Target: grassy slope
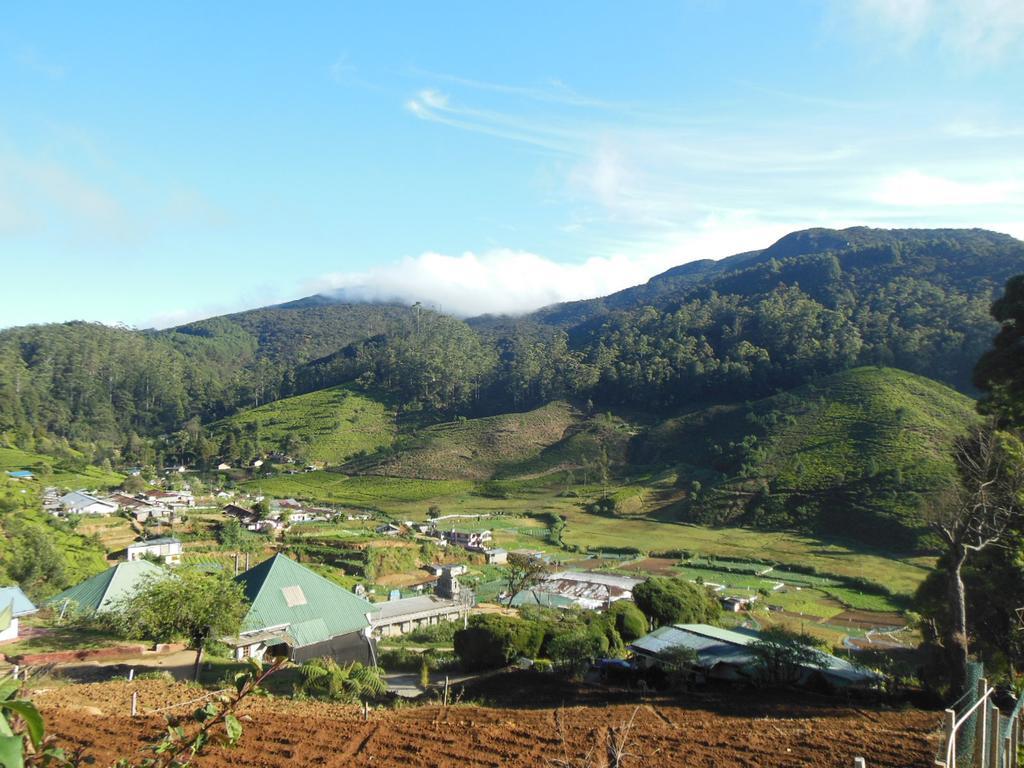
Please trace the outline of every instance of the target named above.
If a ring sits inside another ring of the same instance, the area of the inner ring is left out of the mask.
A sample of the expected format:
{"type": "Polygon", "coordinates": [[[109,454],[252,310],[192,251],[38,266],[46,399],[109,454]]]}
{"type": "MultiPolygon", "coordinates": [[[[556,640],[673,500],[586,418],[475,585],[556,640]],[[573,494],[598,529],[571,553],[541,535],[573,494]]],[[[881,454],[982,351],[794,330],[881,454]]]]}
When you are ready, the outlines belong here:
{"type": "Polygon", "coordinates": [[[28,507],[14,509],[0,518],[0,586],[15,582],[2,567],[12,554],[12,542],[9,533],[19,527],[39,529],[64,556],[64,584],[54,586],[46,592],[57,592],[61,588],[77,583],[105,569],[107,565],[102,546],[82,535],[59,528],[51,523],[49,516],[37,508],[32,498],[26,499],[19,498],[24,487],[23,483],[0,483],[3,494],[10,494],[20,502],[28,502],[28,507]]]}
{"type": "Polygon", "coordinates": [[[425,480],[369,476],[361,477],[352,477],[332,472],[319,471],[292,475],[282,475],[271,478],[253,480],[242,485],[246,490],[270,495],[281,498],[289,497],[306,500],[361,507],[384,508],[391,502],[422,502],[436,497],[468,492],[473,487],[471,483],[461,481],[425,480]]]}
{"type": "Polygon", "coordinates": [[[38,476],[25,487],[35,488],[37,484],[52,485],[62,488],[76,489],[80,488],[103,489],[116,487],[123,481],[124,476],[114,472],[109,472],[82,462],[71,462],[52,457],[13,448],[0,448],[0,472],[6,478],[6,472],[24,469],[32,470],[38,476]]]}
{"type": "Polygon", "coordinates": [[[286,434],[308,441],[307,455],[311,460],[337,465],[361,452],[372,452],[392,444],[396,433],[394,410],[380,401],[344,386],[339,386],[280,400],[242,412],[212,425],[213,432],[219,435],[232,426],[244,433],[257,426],[263,449],[282,450],[286,434]]]}
{"type": "Polygon", "coordinates": [[[694,479],[703,485],[701,493],[693,494],[676,508],[682,518],[704,522],[783,526],[790,524],[874,542],[887,538],[891,547],[917,546],[923,533],[919,514],[933,492],[956,481],[949,450],[953,439],[977,419],[972,400],[939,383],[895,369],[859,368],[826,378],[821,382],[744,406],[720,407],[670,420],[652,431],[644,448],[649,461],[678,461],[679,485],[686,488],[694,479]]]}
{"type": "Polygon", "coordinates": [[[539,461],[546,450],[562,441],[568,430],[578,424],[580,418],[567,403],[555,402],[529,412],[504,414],[497,416],[451,422],[428,427],[402,442],[397,453],[381,461],[361,467],[363,471],[414,478],[437,479],[487,480],[515,466],[537,462],[536,471],[546,471],[551,468],[539,461]]]}

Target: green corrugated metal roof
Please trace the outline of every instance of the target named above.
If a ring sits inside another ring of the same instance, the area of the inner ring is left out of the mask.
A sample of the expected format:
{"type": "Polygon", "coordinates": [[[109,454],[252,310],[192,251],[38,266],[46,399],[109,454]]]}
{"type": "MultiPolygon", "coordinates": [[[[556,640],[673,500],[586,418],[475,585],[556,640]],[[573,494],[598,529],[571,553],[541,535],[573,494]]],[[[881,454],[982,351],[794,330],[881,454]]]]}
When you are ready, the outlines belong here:
{"type": "Polygon", "coordinates": [[[251,605],[242,625],[242,632],[252,632],[278,627],[288,627],[288,633],[299,647],[321,642],[337,636],[359,631],[369,626],[366,614],[376,610],[373,605],[285,556],[278,554],[236,577],[251,605]]]}
{"type": "Polygon", "coordinates": [[[123,562],[72,587],[49,599],[46,603],[58,607],[66,602],[74,603],[81,612],[108,612],[116,602],[131,595],[143,579],[151,577],[165,577],[169,572],[147,560],[137,560],[129,562],[123,562]]]}
{"type": "Polygon", "coordinates": [[[571,598],[556,594],[537,590],[524,590],[516,593],[509,606],[517,608],[525,606],[539,606],[553,608],[561,608],[571,606],[575,604],[571,598]]]}

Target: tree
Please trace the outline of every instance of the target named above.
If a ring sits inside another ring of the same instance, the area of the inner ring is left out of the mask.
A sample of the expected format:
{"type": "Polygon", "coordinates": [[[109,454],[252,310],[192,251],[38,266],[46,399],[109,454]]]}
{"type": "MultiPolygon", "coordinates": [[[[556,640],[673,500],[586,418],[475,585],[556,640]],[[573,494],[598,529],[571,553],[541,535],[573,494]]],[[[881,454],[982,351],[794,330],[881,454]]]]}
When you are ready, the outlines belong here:
{"type": "Polygon", "coordinates": [[[705,588],[676,578],[662,577],[650,577],[633,589],[633,598],[637,606],[648,618],[655,627],[678,623],[715,623],[720,613],[718,604],[705,588]]]}
{"type": "Polygon", "coordinates": [[[573,673],[579,673],[608,650],[608,642],[606,637],[592,628],[573,627],[565,631],[555,634],[546,644],[546,652],[551,661],[563,668],[573,673]]]}
{"type": "Polygon", "coordinates": [[[264,520],[268,518],[270,514],[270,506],[268,501],[264,498],[256,502],[252,507],[252,511],[260,520],[264,520]]]}
{"type": "Polygon", "coordinates": [[[615,627],[624,641],[629,642],[640,638],[648,633],[648,621],[645,615],[633,602],[626,600],[618,600],[612,604],[607,613],[610,618],[614,620],[615,627]]]}
{"type": "Polygon", "coordinates": [[[944,639],[952,675],[952,695],[960,696],[966,684],[969,651],[966,594],[963,577],[964,565],[970,555],[1002,544],[1011,527],[1020,522],[1023,510],[1021,494],[1024,489],[1024,446],[1015,436],[995,430],[991,424],[976,429],[956,442],[954,452],[959,478],[958,486],[948,490],[932,510],[929,522],[944,543],[946,551],[940,562],[946,573],[950,619],[944,639]]]}
{"type": "Polygon", "coordinates": [[[823,664],[823,653],[817,648],[818,640],[811,635],[793,632],[781,627],[773,627],[761,631],[757,641],[747,646],[748,651],[754,656],[756,673],[760,682],[766,686],[778,687],[796,684],[808,668],[820,668],[823,664]]]}
{"type": "Polygon", "coordinates": [[[228,550],[234,551],[238,551],[241,547],[244,534],[240,521],[235,518],[230,518],[220,526],[217,532],[217,538],[222,547],[228,550]]]}
{"type": "Polygon", "coordinates": [[[1018,275],[1008,281],[1003,297],[992,304],[991,315],[1003,326],[994,340],[993,348],[984,354],[975,366],[973,378],[975,386],[987,393],[978,406],[983,413],[992,414],[1001,425],[1024,426],[1024,275],[1018,275]]]}
{"type": "Polygon", "coordinates": [[[16,581],[31,598],[37,599],[57,591],[65,586],[67,561],[63,550],[56,545],[52,537],[48,535],[45,529],[11,520],[4,523],[3,533],[8,542],[4,565],[8,575],[16,581]]]}
{"type": "Polygon", "coordinates": [[[507,588],[509,604],[517,593],[531,586],[539,581],[550,572],[550,566],[542,559],[528,554],[516,553],[509,553],[507,560],[505,577],[507,588]]]}
{"type": "Polygon", "coordinates": [[[226,574],[213,575],[190,569],[182,569],[165,578],[154,577],[148,579],[132,594],[116,605],[111,618],[114,625],[128,636],[148,639],[155,642],[168,642],[180,638],[185,638],[196,653],[193,674],[198,681],[204,649],[210,640],[237,634],[248,607],[241,586],[226,574]]]}

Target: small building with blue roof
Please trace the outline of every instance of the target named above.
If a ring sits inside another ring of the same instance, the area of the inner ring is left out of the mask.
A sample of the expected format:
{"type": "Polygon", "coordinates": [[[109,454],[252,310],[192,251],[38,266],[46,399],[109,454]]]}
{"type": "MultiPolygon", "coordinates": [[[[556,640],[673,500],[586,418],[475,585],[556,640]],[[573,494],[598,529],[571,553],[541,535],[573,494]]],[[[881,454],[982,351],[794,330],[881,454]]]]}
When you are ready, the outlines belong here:
{"type": "Polygon", "coordinates": [[[10,641],[19,638],[19,618],[36,613],[38,609],[24,593],[21,588],[16,586],[0,587],[0,642],[10,641]]]}

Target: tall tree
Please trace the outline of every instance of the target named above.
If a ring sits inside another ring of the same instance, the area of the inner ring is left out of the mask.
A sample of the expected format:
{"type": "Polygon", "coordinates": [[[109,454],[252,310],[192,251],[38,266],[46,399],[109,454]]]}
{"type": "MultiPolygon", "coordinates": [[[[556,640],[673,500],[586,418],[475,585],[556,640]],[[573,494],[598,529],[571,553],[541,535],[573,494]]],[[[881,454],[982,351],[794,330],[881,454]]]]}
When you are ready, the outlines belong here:
{"type": "Polygon", "coordinates": [[[945,544],[946,552],[941,560],[946,573],[949,619],[944,640],[952,673],[952,694],[960,696],[966,684],[969,652],[966,592],[963,577],[964,565],[971,554],[1001,545],[1012,527],[1020,523],[1024,509],[1021,496],[1024,491],[1024,445],[1014,436],[996,430],[990,425],[974,430],[955,444],[954,453],[960,482],[934,506],[929,523],[945,544]]]}
{"type": "Polygon", "coordinates": [[[543,560],[528,554],[516,553],[509,553],[507,561],[505,575],[510,604],[516,594],[538,582],[550,572],[550,566],[543,560]]]}
{"type": "Polygon", "coordinates": [[[988,394],[979,402],[980,410],[996,417],[1001,424],[1024,427],[1024,275],[1019,275],[1008,280],[1004,296],[992,304],[992,316],[1003,326],[994,340],[994,348],[985,353],[978,362],[974,372],[974,385],[988,394]]]}

